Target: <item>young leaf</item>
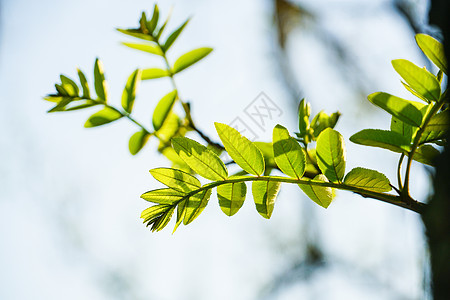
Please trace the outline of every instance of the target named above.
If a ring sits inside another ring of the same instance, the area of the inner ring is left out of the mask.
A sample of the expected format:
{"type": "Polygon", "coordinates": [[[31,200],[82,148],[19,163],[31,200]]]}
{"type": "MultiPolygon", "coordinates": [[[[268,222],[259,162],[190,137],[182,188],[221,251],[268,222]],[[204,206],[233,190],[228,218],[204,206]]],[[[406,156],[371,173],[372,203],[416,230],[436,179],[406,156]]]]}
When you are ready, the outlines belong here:
{"type": "Polygon", "coordinates": [[[415,153],[413,157],[413,159],[421,163],[426,164],[432,166],[436,166],[435,161],[436,157],[441,153],[431,145],[423,145],[418,148],[417,148],[415,153]]]}
{"type": "Polygon", "coordinates": [[[178,73],[192,65],[200,60],[209,54],[209,53],[214,49],[206,47],[202,47],[204,48],[199,48],[191,51],[184,54],[175,61],[173,68],[173,74],[174,74],[178,73]]]}
{"type": "Polygon", "coordinates": [[[123,92],[121,102],[122,106],[126,112],[131,113],[134,103],[137,89],[139,85],[141,76],[141,71],[140,69],[136,69],[129,77],[123,92]]]}
{"type": "Polygon", "coordinates": [[[217,195],[219,200],[219,204],[221,209],[227,216],[231,216],[238,212],[242,206],[244,202],[247,190],[245,182],[235,182],[237,183],[232,183],[221,185],[217,187],[217,195]]]}
{"type": "Polygon", "coordinates": [[[317,139],[316,154],[318,165],[323,174],[332,182],[341,182],[343,178],[345,173],[346,153],[345,149],[344,140],[340,133],[330,128],[323,130],[317,139]]]}
{"type": "Polygon", "coordinates": [[[118,111],[114,109],[107,107],[105,107],[105,108],[91,115],[84,125],[87,128],[94,127],[106,124],[114,121],[119,119],[124,116],[118,111]]]}
{"type": "Polygon", "coordinates": [[[183,221],[184,225],[187,225],[193,221],[204,209],[208,203],[210,197],[212,192],[211,189],[207,189],[209,190],[204,190],[191,196],[187,201],[186,206],[186,211],[185,216],[183,221]]]}
{"type": "Polygon", "coordinates": [[[163,55],[163,53],[161,49],[158,45],[152,44],[146,43],[148,44],[140,43],[136,43],[122,42],[122,44],[133,49],[134,49],[161,56],[163,55]]]}
{"type": "Polygon", "coordinates": [[[350,137],[350,141],[354,143],[369,146],[382,148],[390,150],[394,152],[403,153],[407,153],[410,149],[410,142],[407,138],[400,134],[396,132],[376,129],[366,129],[357,133],[350,137]]]}
{"type": "Polygon", "coordinates": [[[89,99],[90,97],[90,91],[87,80],[83,72],[79,69],[77,69],[77,71],[80,81],[83,92],[82,97],[85,98],[89,99]]]}
{"type": "Polygon", "coordinates": [[[159,9],[157,5],[155,4],[153,12],[152,19],[148,22],[147,23],[147,28],[152,35],[154,31],[155,30],[158,23],[159,17],[159,9]]]}
{"type": "Polygon", "coordinates": [[[169,93],[162,98],[158,103],[153,113],[152,121],[155,131],[159,130],[162,126],[167,117],[171,111],[177,96],[177,91],[175,90],[169,93]]]}
{"type": "Polygon", "coordinates": [[[259,176],[264,172],[264,159],[262,154],[260,150],[250,141],[245,137],[240,134],[237,130],[227,125],[220,123],[215,123],[216,130],[220,138],[223,143],[226,150],[231,157],[242,169],[251,174],[259,176]]]}
{"type": "Polygon", "coordinates": [[[217,181],[225,180],[227,178],[228,174],[227,170],[224,164],[218,156],[204,146],[188,138],[182,137],[176,137],[172,139],[172,144],[174,149],[180,157],[194,172],[207,179],[217,181]]]}
{"type": "Polygon", "coordinates": [[[279,191],[281,186],[281,182],[269,181],[254,181],[252,184],[252,192],[257,211],[262,216],[267,219],[270,219],[273,211],[276,197],[279,191]]]}
{"type": "Polygon", "coordinates": [[[386,111],[400,120],[408,124],[413,126],[420,127],[422,120],[422,115],[419,109],[410,101],[382,92],[377,92],[368,96],[368,100],[386,111]]]}
{"type": "Polygon", "coordinates": [[[199,189],[201,185],[199,180],[193,176],[187,173],[180,170],[169,168],[157,168],[150,170],[150,172],[154,178],[169,187],[180,192],[187,193],[199,189]]]}
{"type": "Polygon", "coordinates": [[[377,171],[364,168],[358,167],[353,169],[346,175],[344,180],[344,184],[361,188],[372,191],[379,192],[388,192],[392,189],[389,181],[387,177],[383,174],[377,171]]]}
{"type": "Polygon", "coordinates": [[[61,85],[66,92],[67,92],[69,96],[75,97],[79,95],[79,91],[78,87],[74,81],[67,77],[63,75],[60,75],[61,83],[61,85]]]}
{"type": "Polygon", "coordinates": [[[180,200],[186,195],[185,193],[175,190],[171,188],[164,188],[162,189],[158,189],[147,192],[141,195],[141,199],[142,198],[147,201],[159,204],[162,204],[171,205],[180,200]]]}
{"type": "Polygon", "coordinates": [[[151,68],[147,69],[143,69],[142,72],[141,79],[143,80],[158,79],[156,78],[166,77],[170,75],[170,73],[166,70],[158,68],[151,68]]]}
{"type": "Polygon", "coordinates": [[[121,29],[117,28],[117,32],[118,31],[124,34],[137,38],[148,41],[155,41],[155,40],[152,36],[148,34],[142,33],[140,29],[121,29]]]}
{"type": "Polygon", "coordinates": [[[418,45],[426,56],[441,70],[447,75],[447,64],[443,45],[438,41],[430,36],[425,34],[416,34],[416,41],[418,45]]]}
{"type": "Polygon", "coordinates": [[[141,214],[141,218],[144,219],[144,223],[150,221],[156,217],[160,215],[166,211],[170,208],[170,205],[165,204],[161,204],[159,205],[155,205],[148,208],[144,210],[141,214]]]}
{"type": "MultiPolygon", "coordinates": [[[[309,183],[307,184],[298,184],[304,193],[313,201],[322,207],[327,208],[331,204],[333,197],[333,193],[332,188],[328,187],[323,187],[315,185],[309,183]]],[[[312,180],[315,181],[328,182],[327,178],[323,174],[319,174],[312,180]]]]}
{"type": "Polygon", "coordinates": [[[402,59],[392,60],[392,65],[397,72],[406,82],[411,88],[424,97],[429,100],[438,101],[440,97],[440,84],[434,75],[428,71],[424,69],[417,66],[411,62],[407,60],[402,59]]]}
{"type": "Polygon", "coordinates": [[[304,100],[306,99],[302,99],[299,105],[298,111],[299,127],[299,132],[302,137],[305,137],[307,134],[307,128],[308,130],[310,125],[309,118],[309,117],[311,113],[311,108],[309,103],[304,100]]]}
{"type": "Polygon", "coordinates": [[[150,136],[150,135],[146,130],[142,130],[137,132],[132,135],[129,141],[129,150],[132,155],[135,155],[144,147],[150,136]]]}
{"type": "Polygon", "coordinates": [[[173,32],[170,35],[167,39],[163,46],[163,51],[166,53],[178,37],[188,23],[189,21],[189,19],[188,19],[179,27],[173,32]]]}
{"type": "Polygon", "coordinates": [[[148,226],[152,224],[153,224],[151,228],[152,232],[162,230],[169,222],[174,212],[175,208],[175,206],[171,207],[170,207],[165,211],[158,217],[153,220],[148,222],[147,225],[148,226]]]}
{"type": "Polygon", "coordinates": [[[98,100],[102,101],[106,103],[107,101],[107,85],[105,79],[102,62],[97,58],[95,62],[94,71],[94,76],[95,82],[94,80],[95,85],[95,89],[98,99],[98,100]]]}
{"type": "Polygon", "coordinates": [[[273,131],[273,149],[275,161],[278,166],[282,172],[291,177],[299,179],[303,176],[305,170],[306,158],[304,153],[301,147],[297,141],[289,135],[288,130],[284,127],[280,125],[276,125],[273,131]]]}

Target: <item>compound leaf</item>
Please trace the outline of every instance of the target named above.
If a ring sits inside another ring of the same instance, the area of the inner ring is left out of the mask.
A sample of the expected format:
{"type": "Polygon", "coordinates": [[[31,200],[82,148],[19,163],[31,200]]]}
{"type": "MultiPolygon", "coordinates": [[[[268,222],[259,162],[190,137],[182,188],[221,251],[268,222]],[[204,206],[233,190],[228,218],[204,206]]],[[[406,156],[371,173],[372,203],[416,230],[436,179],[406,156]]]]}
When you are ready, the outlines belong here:
{"type": "Polygon", "coordinates": [[[278,166],[282,172],[291,177],[299,179],[303,176],[305,170],[306,158],[304,153],[301,147],[297,141],[289,135],[288,130],[284,127],[280,125],[276,125],[273,131],[273,149],[275,161],[278,166]]]}
{"type": "Polygon", "coordinates": [[[84,127],[88,128],[103,125],[114,121],[119,119],[124,116],[118,111],[109,107],[105,107],[105,108],[97,112],[90,116],[88,120],[85,122],[84,127]]]}
{"type": "MultiPolygon", "coordinates": [[[[332,188],[319,186],[309,183],[307,184],[298,184],[304,193],[313,201],[322,207],[327,208],[331,203],[333,199],[333,192],[332,188]]],[[[318,174],[313,180],[307,180],[311,182],[317,181],[315,182],[328,182],[326,176],[322,174],[318,174]]]]}
{"type": "Polygon", "coordinates": [[[187,173],[180,170],[169,168],[157,168],[150,170],[150,172],[154,178],[169,187],[180,192],[187,193],[195,190],[201,187],[200,181],[193,176],[187,173]]]}
{"type": "Polygon", "coordinates": [[[185,137],[174,137],[172,140],[172,144],[174,149],[180,157],[194,172],[207,179],[215,181],[220,181],[226,179],[228,175],[228,172],[224,164],[216,154],[197,142],[185,137]]]}
{"type": "Polygon", "coordinates": [[[175,90],[169,93],[162,98],[158,103],[153,113],[152,121],[155,131],[159,130],[162,126],[167,117],[171,111],[177,96],[177,91],[175,90]]]}
{"type": "Polygon", "coordinates": [[[257,175],[261,175],[264,171],[264,159],[262,154],[260,150],[249,140],[245,137],[240,134],[237,130],[225,124],[215,122],[216,131],[217,131],[220,138],[223,143],[226,150],[233,160],[244,170],[250,174],[257,175]]]}
{"type": "Polygon", "coordinates": [[[383,174],[377,171],[364,168],[358,167],[353,169],[346,175],[344,180],[344,184],[361,188],[372,191],[379,192],[388,192],[392,189],[389,181],[387,177],[383,174]]]}
{"type": "Polygon", "coordinates": [[[142,71],[140,69],[136,69],[129,77],[123,92],[121,102],[122,106],[126,112],[131,113],[134,103],[136,95],[137,90],[141,79],[141,75],[142,71]]]}
{"type": "Polygon", "coordinates": [[[204,48],[199,48],[188,52],[184,54],[175,61],[173,68],[173,74],[174,74],[178,73],[192,65],[208,55],[208,54],[214,49],[206,47],[202,47],[204,48]]]}
{"type": "Polygon", "coordinates": [[[414,103],[410,101],[382,92],[377,92],[368,96],[368,100],[386,111],[400,120],[410,125],[418,127],[421,125],[422,119],[422,115],[420,111],[414,103]]]}
{"type": "Polygon", "coordinates": [[[256,207],[256,209],[260,215],[269,220],[273,211],[276,197],[279,191],[281,186],[281,182],[269,181],[254,181],[252,184],[252,192],[254,200],[256,207]]]}
{"type": "Polygon", "coordinates": [[[237,182],[235,183],[230,183],[221,185],[217,187],[217,194],[221,210],[228,216],[231,216],[238,212],[242,206],[244,202],[247,190],[245,182],[237,182]]]}
{"type": "Polygon", "coordinates": [[[345,172],[346,154],[345,149],[344,140],[340,133],[330,128],[328,128],[322,131],[317,140],[316,152],[316,156],[319,168],[326,177],[332,182],[341,182],[344,176],[345,172]]]}

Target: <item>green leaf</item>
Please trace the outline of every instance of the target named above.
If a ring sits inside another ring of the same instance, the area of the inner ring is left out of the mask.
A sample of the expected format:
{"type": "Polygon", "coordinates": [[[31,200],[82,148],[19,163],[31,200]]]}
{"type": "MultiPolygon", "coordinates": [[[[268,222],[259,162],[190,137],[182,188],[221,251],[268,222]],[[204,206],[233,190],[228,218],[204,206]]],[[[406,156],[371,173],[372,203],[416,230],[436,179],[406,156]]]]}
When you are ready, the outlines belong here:
{"type": "Polygon", "coordinates": [[[390,150],[394,152],[401,153],[407,153],[410,149],[410,141],[402,135],[396,132],[376,129],[366,129],[357,133],[350,137],[350,141],[354,143],[369,146],[382,148],[390,150]]]}
{"type": "Polygon", "coordinates": [[[155,30],[154,35],[157,41],[158,40],[159,40],[170,19],[171,15],[171,11],[170,11],[165,21],[162,26],[161,26],[157,32],[155,30]]]}
{"type": "Polygon", "coordinates": [[[153,224],[151,228],[152,232],[162,230],[169,222],[174,212],[175,208],[176,207],[170,207],[157,218],[153,219],[153,220],[148,222],[147,225],[148,226],[152,224],[153,224]]]}
{"type": "Polygon", "coordinates": [[[449,111],[447,110],[439,113],[432,117],[425,129],[421,137],[420,142],[421,144],[429,142],[433,142],[444,138],[445,134],[450,127],[450,118],[449,111]]]}
{"type": "Polygon", "coordinates": [[[414,131],[412,126],[403,122],[396,118],[392,116],[391,120],[390,129],[391,131],[396,132],[400,134],[406,138],[410,143],[413,139],[413,135],[418,127],[414,127],[414,131]]]}
{"type": "Polygon", "coordinates": [[[158,189],[149,191],[141,195],[141,199],[142,198],[147,201],[159,204],[162,204],[171,205],[182,199],[182,198],[186,196],[186,194],[182,192],[175,190],[171,188],[164,188],[162,189],[158,189]]]}
{"type": "Polygon", "coordinates": [[[176,223],[173,230],[172,234],[175,233],[176,230],[183,221],[184,218],[186,214],[186,204],[188,200],[187,199],[182,201],[177,205],[177,218],[176,223]]]}
{"type": "Polygon", "coordinates": [[[159,138],[161,142],[165,143],[169,142],[171,138],[175,136],[178,132],[180,127],[180,118],[176,114],[171,111],[164,122],[162,126],[157,132],[158,138],[159,138]]]}
{"type": "Polygon", "coordinates": [[[235,182],[237,183],[232,183],[221,185],[217,187],[217,194],[221,210],[228,216],[231,216],[237,213],[242,206],[244,202],[247,190],[245,182],[235,182]]]}
{"type": "Polygon", "coordinates": [[[425,34],[416,34],[416,41],[418,45],[426,56],[441,70],[447,75],[447,64],[443,45],[438,41],[430,36],[425,34]]]}
{"type": "Polygon", "coordinates": [[[121,29],[117,28],[117,32],[118,31],[124,34],[137,38],[144,40],[151,41],[155,41],[155,39],[150,35],[143,33],[142,33],[140,29],[121,29]]]}
{"type": "Polygon", "coordinates": [[[415,153],[414,154],[413,159],[421,163],[426,164],[432,166],[436,166],[435,161],[436,157],[441,153],[431,145],[423,145],[418,148],[417,148],[415,153]]]}
{"type": "Polygon", "coordinates": [[[199,48],[186,53],[179,57],[174,64],[173,69],[173,74],[174,74],[178,73],[192,65],[200,60],[209,54],[209,53],[214,49],[206,47],[202,47],[204,48],[199,48]]]}
{"type": "Polygon", "coordinates": [[[196,218],[197,218],[204,209],[208,203],[209,199],[211,195],[211,189],[207,189],[209,190],[204,190],[191,196],[188,200],[186,206],[186,211],[185,216],[183,221],[184,225],[188,225],[190,223],[196,218]]]}
{"type": "Polygon", "coordinates": [[[204,146],[186,137],[176,137],[172,139],[172,144],[174,149],[180,157],[194,172],[207,179],[217,181],[225,180],[228,176],[228,172],[224,164],[218,156],[204,146]]]}
{"type": "Polygon", "coordinates": [[[252,192],[254,200],[256,207],[256,209],[260,215],[269,220],[273,211],[276,197],[279,191],[281,186],[281,182],[269,181],[254,181],[252,184],[252,192]]]}
{"type": "Polygon", "coordinates": [[[152,122],[155,130],[159,130],[162,126],[167,117],[171,111],[177,96],[177,91],[175,90],[169,93],[162,98],[158,103],[153,113],[152,122]]]}
{"type": "Polygon", "coordinates": [[[266,167],[276,168],[277,166],[275,162],[274,156],[273,145],[272,143],[256,141],[252,143],[260,150],[263,155],[264,160],[266,167]]]}
{"type": "Polygon", "coordinates": [[[345,173],[346,155],[344,140],[340,133],[330,128],[328,128],[322,131],[317,140],[316,152],[316,156],[319,168],[326,177],[332,182],[341,182],[343,178],[345,173]]]}
{"type": "Polygon", "coordinates": [[[294,178],[300,179],[303,175],[305,170],[306,158],[304,153],[301,147],[297,141],[289,135],[288,130],[284,127],[278,124],[275,127],[273,131],[273,150],[276,163],[282,172],[287,175],[294,178]]]}
{"type": "Polygon", "coordinates": [[[70,104],[70,103],[74,101],[74,98],[68,97],[62,97],[62,99],[58,102],[56,106],[49,110],[48,113],[60,111],[65,111],[66,106],[70,104]]]}
{"type": "Polygon", "coordinates": [[[80,81],[83,92],[82,97],[85,98],[90,98],[90,91],[87,80],[83,72],[79,69],[77,69],[77,71],[80,81]]]}
{"type": "Polygon", "coordinates": [[[155,4],[153,12],[152,19],[148,22],[147,23],[147,27],[149,31],[149,32],[153,34],[154,30],[155,30],[158,23],[159,17],[159,9],[157,5],[155,4]]]}
{"type": "Polygon", "coordinates": [[[264,171],[264,159],[262,154],[260,150],[250,141],[245,137],[240,134],[237,130],[225,124],[219,123],[215,123],[216,130],[220,138],[223,143],[226,150],[233,160],[244,170],[250,174],[257,175],[261,175],[264,171]]]}
{"type": "Polygon", "coordinates": [[[420,111],[413,102],[382,92],[377,92],[368,96],[368,100],[386,111],[400,120],[408,124],[413,126],[420,127],[422,120],[422,115],[420,111]]]}
{"type": "MultiPolygon", "coordinates": [[[[298,184],[304,193],[313,201],[322,207],[327,208],[331,203],[333,199],[333,192],[332,188],[319,186],[309,183],[307,184],[298,184]]],[[[327,178],[323,174],[319,174],[312,180],[307,180],[311,182],[317,181],[315,182],[328,182],[327,178]]]]}
{"type": "Polygon", "coordinates": [[[114,109],[107,107],[105,107],[105,108],[91,115],[84,125],[87,128],[94,127],[106,124],[114,121],[119,119],[124,116],[118,111],[114,109]]]}
{"type": "Polygon", "coordinates": [[[424,69],[417,66],[411,62],[407,60],[402,59],[392,60],[392,65],[397,72],[406,82],[411,88],[424,97],[429,100],[438,101],[440,97],[440,84],[435,76],[428,71],[424,69]]]}
{"type": "Polygon", "coordinates": [[[61,83],[62,88],[66,91],[68,95],[74,97],[79,95],[79,90],[77,85],[74,81],[67,77],[63,75],[60,75],[61,83]]]}
{"type": "Polygon", "coordinates": [[[169,187],[180,192],[187,193],[199,189],[201,185],[199,180],[193,176],[187,173],[180,170],[169,168],[157,168],[150,170],[150,172],[154,178],[169,187]]]}
{"type": "Polygon", "coordinates": [[[411,93],[415,96],[424,101],[428,103],[432,102],[417,92],[413,89],[407,84],[405,82],[401,81],[402,85],[411,93]]]}
{"type": "Polygon", "coordinates": [[[98,102],[97,102],[90,100],[76,100],[78,101],[73,101],[67,105],[64,109],[66,111],[72,111],[86,108],[98,105],[98,102]]]}
{"type": "Polygon", "coordinates": [[[299,127],[299,132],[301,136],[301,137],[305,137],[310,126],[309,118],[311,113],[311,108],[309,103],[304,100],[306,99],[302,99],[299,105],[298,111],[299,127]]]}
{"type": "Polygon", "coordinates": [[[161,49],[158,45],[154,44],[142,43],[136,43],[122,42],[122,44],[133,49],[134,49],[146,52],[152,54],[158,55],[159,56],[163,56],[163,53],[161,49]]]}
{"type": "Polygon", "coordinates": [[[141,214],[141,218],[144,219],[144,223],[145,223],[156,217],[160,215],[166,211],[170,208],[170,205],[165,204],[161,204],[159,205],[155,205],[148,208],[144,210],[141,214]]]}
{"type": "Polygon", "coordinates": [[[141,74],[142,73],[140,69],[136,69],[129,77],[128,79],[122,95],[122,103],[121,101],[122,106],[126,112],[131,113],[132,111],[136,95],[136,92],[140,82],[141,74]]]}
{"type": "Polygon", "coordinates": [[[103,65],[101,61],[97,58],[95,62],[94,73],[95,85],[95,89],[98,99],[98,100],[102,101],[106,103],[107,101],[107,83],[106,83],[104,74],[103,65]]]}
{"type": "Polygon", "coordinates": [[[132,155],[135,155],[144,147],[150,136],[150,135],[146,130],[142,130],[137,132],[132,135],[129,141],[129,150],[132,155]]]}
{"type": "Polygon", "coordinates": [[[361,188],[372,191],[379,192],[388,192],[392,189],[390,185],[389,179],[383,174],[377,171],[364,168],[358,167],[353,169],[346,175],[344,180],[344,184],[361,188]]]}
{"type": "Polygon", "coordinates": [[[174,31],[171,33],[162,47],[164,52],[167,52],[171,46],[175,41],[181,33],[190,20],[188,19],[180,26],[174,31]]]}
{"type": "Polygon", "coordinates": [[[142,72],[141,79],[144,80],[156,79],[157,78],[166,77],[170,75],[170,73],[166,70],[158,68],[151,68],[147,69],[143,69],[142,72]]]}

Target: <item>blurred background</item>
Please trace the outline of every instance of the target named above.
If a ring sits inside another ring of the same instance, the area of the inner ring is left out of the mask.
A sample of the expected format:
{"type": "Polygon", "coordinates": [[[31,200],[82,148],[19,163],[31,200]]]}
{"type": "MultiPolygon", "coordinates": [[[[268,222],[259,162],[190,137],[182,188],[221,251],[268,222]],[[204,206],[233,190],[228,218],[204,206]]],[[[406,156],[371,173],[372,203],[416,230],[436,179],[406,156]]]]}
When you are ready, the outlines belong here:
{"type": "MultiPolygon", "coordinates": [[[[139,214],[149,204],[138,197],[144,192],[160,186],[147,171],[152,168],[169,165],[168,161],[156,152],[157,142],[153,140],[136,156],[128,154],[128,139],[137,129],[125,120],[92,129],[83,129],[84,121],[96,110],[46,115],[51,106],[41,98],[52,91],[60,73],[76,78],[76,67],[82,68],[92,84],[95,57],[103,60],[112,103],[120,107],[120,98],[128,76],[137,67],[145,68],[162,66],[160,59],[123,47],[119,42],[131,40],[114,29],[136,27],[141,11],[152,12],[154,1],[130,1],[102,0],[56,1],[2,0],[1,5],[0,83],[2,94],[0,156],[0,299],[273,299],[429,299],[429,276],[427,251],[419,215],[399,208],[341,191],[332,205],[326,210],[314,204],[294,186],[283,185],[271,221],[260,218],[249,195],[241,211],[230,219],[221,212],[214,194],[203,214],[187,227],[182,226],[173,236],[170,228],[154,234],[141,224],[139,214]]],[[[390,117],[366,101],[367,94],[381,90],[412,99],[403,88],[390,63],[391,59],[404,58],[432,69],[415,44],[414,33],[423,32],[439,37],[438,33],[427,25],[428,0],[315,0],[217,1],[196,0],[192,1],[159,1],[161,16],[165,17],[173,7],[168,33],[189,17],[193,18],[168,55],[172,62],[186,51],[203,46],[213,46],[214,52],[201,62],[180,74],[176,79],[182,96],[190,100],[196,125],[217,141],[213,121],[229,123],[239,117],[255,132],[259,140],[270,141],[273,124],[282,123],[292,132],[297,131],[297,104],[303,96],[312,104],[313,114],[323,109],[328,113],[340,110],[342,116],[336,128],[346,138],[348,169],[359,166],[380,170],[395,183],[397,154],[352,144],[347,137],[364,128],[389,128],[390,117]],[[262,127],[255,125],[244,111],[263,92],[281,110],[262,127]]],[[[165,78],[141,83],[135,106],[136,119],[150,125],[152,110],[160,98],[170,90],[170,82],[165,78]]],[[[414,164],[412,193],[417,199],[425,202],[431,191],[429,170],[414,164]]]]}

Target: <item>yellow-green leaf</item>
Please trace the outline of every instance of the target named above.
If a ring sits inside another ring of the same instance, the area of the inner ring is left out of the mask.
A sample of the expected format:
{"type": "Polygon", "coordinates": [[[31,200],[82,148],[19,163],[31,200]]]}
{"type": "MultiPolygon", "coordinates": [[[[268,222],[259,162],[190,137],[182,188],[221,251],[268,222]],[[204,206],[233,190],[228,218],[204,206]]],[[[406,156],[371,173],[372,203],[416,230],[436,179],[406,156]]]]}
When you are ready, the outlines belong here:
{"type": "Polygon", "coordinates": [[[428,35],[424,34],[416,34],[416,41],[418,45],[426,56],[441,70],[447,75],[447,63],[446,59],[443,45],[438,41],[432,37],[428,35]]]}
{"type": "Polygon", "coordinates": [[[273,149],[275,161],[278,166],[282,172],[291,177],[299,179],[303,176],[305,170],[306,158],[304,153],[301,147],[297,141],[289,135],[288,130],[284,127],[278,124],[275,127],[273,131],[273,149]]]}
{"type": "Polygon", "coordinates": [[[237,182],[235,183],[230,183],[218,186],[217,189],[217,194],[221,210],[228,216],[231,216],[238,212],[242,206],[244,202],[247,190],[245,182],[237,182]]]}
{"type": "Polygon", "coordinates": [[[90,91],[87,80],[83,72],[79,69],[77,69],[77,71],[80,81],[83,92],[83,93],[82,97],[88,99],[90,98],[90,91]]]}
{"type": "Polygon", "coordinates": [[[214,49],[206,47],[202,47],[204,48],[199,48],[188,52],[184,54],[175,61],[173,68],[173,74],[174,74],[178,73],[192,65],[200,60],[209,54],[209,53],[214,49]]]}
{"type": "Polygon", "coordinates": [[[91,115],[84,125],[87,128],[94,127],[106,124],[114,121],[119,119],[124,116],[118,111],[114,109],[109,107],[105,107],[105,108],[91,115]]]}
{"type": "Polygon", "coordinates": [[[327,178],[322,174],[318,174],[313,180],[307,180],[311,183],[305,184],[298,184],[304,193],[313,201],[322,207],[327,208],[331,203],[333,199],[333,192],[332,188],[314,185],[313,182],[328,182],[327,178]]]}
{"type": "Polygon", "coordinates": [[[171,46],[175,41],[181,33],[189,21],[189,19],[187,20],[175,30],[171,33],[165,42],[163,46],[164,53],[165,52],[167,52],[171,46]]]}
{"type": "Polygon", "coordinates": [[[141,79],[144,80],[156,79],[157,78],[166,77],[170,75],[170,74],[167,70],[158,68],[150,68],[146,69],[143,69],[142,72],[141,79]]]}
{"type": "Polygon", "coordinates": [[[211,189],[207,189],[209,190],[204,190],[191,196],[187,201],[186,206],[186,210],[183,222],[185,226],[186,225],[192,222],[204,209],[208,203],[209,199],[211,195],[211,189]]]}
{"type": "Polygon", "coordinates": [[[141,75],[142,71],[140,69],[136,69],[129,77],[123,92],[121,102],[122,106],[126,112],[131,113],[134,103],[136,95],[137,90],[141,79],[141,75]]]}
{"type": "Polygon", "coordinates": [[[154,44],[146,43],[133,43],[123,42],[122,44],[130,48],[146,52],[148,53],[157,55],[161,56],[164,54],[163,53],[158,45],[154,44]]]}
{"type": "Polygon", "coordinates": [[[267,219],[271,217],[274,207],[276,197],[279,191],[281,186],[281,182],[269,181],[254,181],[252,184],[252,192],[254,200],[256,207],[256,209],[260,215],[267,219]]]}
{"type": "Polygon", "coordinates": [[[430,145],[422,145],[416,149],[416,151],[413,157],[413,159],[421,163],[426,164],[431,166],[435,166],[435,160],[436,158],[440,153],[437,149],[430,145]]]}
{"type": "Polygon", "coordinates": [[[176,137],[172,139],[172,144],[174,149],[180,157],[192,170],[204,178],[216,181],[220,181],[226,179],[228,175],[227,169],[224,164],[216,154],[197,142],[185,137],[176,137]]]}
{"type": "Polygon", "coordinates": [[[366,129],[357,133],[350,137],[350,141],[354,143],[369,146],[382,148],[390,150],[395,152],[402,153],[407,153],[410,149],[410,141],[404,136],[396,132],[376,129],[366,129]]]}
{"type": "Polygon", "coordinates": [[[226,150],[231,157],[242,169],[251,174],[260,176],[264,171],[264,159],[262,154],[260,150],[249,140],[245,137],[240,134],[237,130],[225,124],[219,123],[215,123],[216,130],[220,138],[223,143],[226,150]]]}
{"type": "Polygon", "coordinates": [[[187,193],[197,189],[201,187],[200,181],[193,176],[187,173],[180,170],[169,168],[157,168],[150,170],[150,172],[154,178],[169,187],[180,192],[187,193]]]}
{"type": "Polygon", "coordinates": [[[330,128],[328,128],[322,131],[317,140],[316,152],[316,156],[319,168],[326,177],[332,182],[341,182],[343,178],[345,173],[346,155],[344,140],[340,133],[330,128]]]}
{"type": "Polygon", "coordinates": [[[141,199],[142,198],[147,201],[160,204],[164,204],[171,205],[180,200],[187,194],[173,189],[171,188],[164,188],[162,189],[158,189],[149,191],[141,195],[141,199]]]}
{"type": "Polygon", "coordinates": [[[155,130],[159,130],[162,126],[167,117],[171,111],[177,96],[177,91],[175,90],[169,93],[162,98],[158,103],[153,113],[152,123],[155,130]]]}
{"type": "Polygon", "coordinates": [[[132,135],[129,141],[129,150],[132,155],[135,155],[144,147],[150,136],[150,135],[146,130],[142,130],[137,132],[132,135]]]}
{"type": "Polygon", "coordinates": [[[378,192],[388,192],[392,189],[390,185],[389,179],[383,174],[377,171],[364,168],[358,167],[353,169],[346,175],[344,180],[344,184],[365,189],[368,190],[378,192]]]}
{"type": "Polygon", "coordinates": [[[98,100],[102,101],[106,103],[108,99],[107,83],[106,82],[102,62],[97,58],[95,62],[94,71],[94,81],[95,89],[98,99],[98,100]]]}

